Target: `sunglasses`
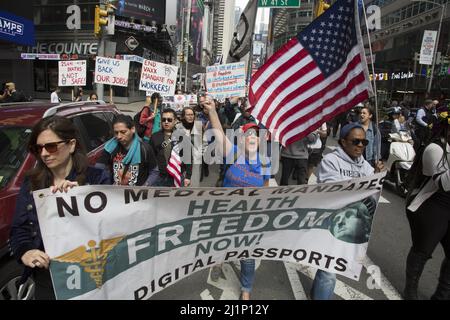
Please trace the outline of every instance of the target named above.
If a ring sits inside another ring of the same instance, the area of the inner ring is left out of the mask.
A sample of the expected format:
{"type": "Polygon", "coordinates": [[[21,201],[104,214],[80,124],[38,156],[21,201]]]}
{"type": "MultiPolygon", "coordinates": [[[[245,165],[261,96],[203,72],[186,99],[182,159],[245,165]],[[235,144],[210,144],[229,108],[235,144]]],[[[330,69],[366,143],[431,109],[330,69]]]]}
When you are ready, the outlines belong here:
{"type": "Polygon", "coordinates": [[[354,140],[350,140],[352,144],[352,145],[357,146],[361,144],[362,142],[363,146],[367,146],[369,142],[367,139],[352,139],[354,140]]]}
{"type": "Polygon", "coordinates": [[[43,144],[44,145],[38,144],[37,144],[31,147],[31,151],[35,154],[36,154],[40,155],[43,149],[45,148],[45,150],[49,153],[54,153],[58,151],[58,145],[62,143],[67,143],[71,140],[63,140],[61,141],[54,142],[43,144]]]}
{"type": "Polygon", "coordinates": [[[173,122],[174,119],[172,118],[162,118],[162,122],[166,122],[170,123],[173,122]]]}

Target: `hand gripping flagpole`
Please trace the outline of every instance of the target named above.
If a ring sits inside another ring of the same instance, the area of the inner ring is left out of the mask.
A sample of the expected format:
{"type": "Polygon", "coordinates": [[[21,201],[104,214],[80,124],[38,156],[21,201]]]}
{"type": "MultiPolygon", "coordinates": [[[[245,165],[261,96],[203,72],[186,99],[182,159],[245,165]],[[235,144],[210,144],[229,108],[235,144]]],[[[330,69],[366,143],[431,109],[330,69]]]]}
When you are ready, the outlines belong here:
{"type": "MultiPolygon", "coordinates": [[[[372,75],[373,84],[374,100],[375,105],[376,125],[377,131],[379,134],[379,125],[378,127],[379,119],[378,103],[377,94],[377,90],[375,78],[375,73],[373,57],[371,40],[369,31],[367,18],[364,0],[357,0],[355,1],[360,1],[362,4],[362,9],[364,16],[366,29],[369,47],[369,51],[371,63],[372,75]]],[[[381,154],[381,142],[379,138],[378,140],[377,151],[377,157],[376,161],[380,160],[381,154]]],[[[366,64],[368,64],[367,59],[366,60],[366,64]]]]}

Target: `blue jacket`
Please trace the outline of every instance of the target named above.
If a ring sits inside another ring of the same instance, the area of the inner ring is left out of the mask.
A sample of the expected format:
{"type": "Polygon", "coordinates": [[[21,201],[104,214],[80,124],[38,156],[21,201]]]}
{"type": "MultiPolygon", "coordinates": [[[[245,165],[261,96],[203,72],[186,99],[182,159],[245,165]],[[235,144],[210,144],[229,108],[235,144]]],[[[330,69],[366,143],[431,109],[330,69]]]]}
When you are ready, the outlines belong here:
{"type": "MultiPolygon", "coordinates": [[[[37,213],[29,179],[27,177],[21,187],[19,195],[17,199],[15,213],[13,219],[10,235],[10,245],[13,255],[18,262],[22,265],[21,257],[28,251],[34,249],[38,249],[45,252],[38,221],[37,213]]],[[[96,185],[103,184],[111,184],[109,175],[102,169],[92,167],[88,167],[86,175],[86,184],[96,185]]],[[[76,180],[76,173],[74,169],[66,179],[72,181],[76,180]]]]}

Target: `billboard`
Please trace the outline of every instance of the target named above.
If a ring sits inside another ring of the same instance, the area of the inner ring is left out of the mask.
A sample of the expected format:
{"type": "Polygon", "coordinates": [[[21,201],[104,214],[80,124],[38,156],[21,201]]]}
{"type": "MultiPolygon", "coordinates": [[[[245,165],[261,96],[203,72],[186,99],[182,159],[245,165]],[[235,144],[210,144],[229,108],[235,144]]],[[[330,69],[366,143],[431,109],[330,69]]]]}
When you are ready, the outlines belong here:
{"type": "Polygon", "coordinates": [[[202,7],[199,6],[196,0],[187,0],[192,1],[191,5],[190,26],[189,32],[192,45],[188,62],[199,65],[201,64],[202,46],[203,16],[204,12],[202,7]]]}
{"type": "Polygon", "coordinates": [[[166,6],[166,0],[118,0],[117,3],[117,8],[116,15],[130,18],[132,17],[136,19],[143,19],[148,22],[155,21],[159,24],[165,24],[166,6]]]}

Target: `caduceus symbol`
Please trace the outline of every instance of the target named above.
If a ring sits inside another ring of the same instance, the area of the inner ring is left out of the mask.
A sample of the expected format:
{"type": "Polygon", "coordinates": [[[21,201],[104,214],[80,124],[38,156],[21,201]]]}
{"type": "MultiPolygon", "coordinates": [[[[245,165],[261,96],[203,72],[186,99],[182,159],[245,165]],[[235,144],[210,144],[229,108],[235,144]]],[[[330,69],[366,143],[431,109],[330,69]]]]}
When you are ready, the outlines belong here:
{"type": "Polygon", "coordinates": [[[83,245],[61,256],[55,258],[54,260],[59,262],[74,263],[79,263],[95,282],[97,288],[100,288],[103,284],[103,276],[108,254],[124,237],[119,237],[106,240],[101,240],[98,248],[95,240],[90,240],[88,243],[89,250],[83,245]]]}

